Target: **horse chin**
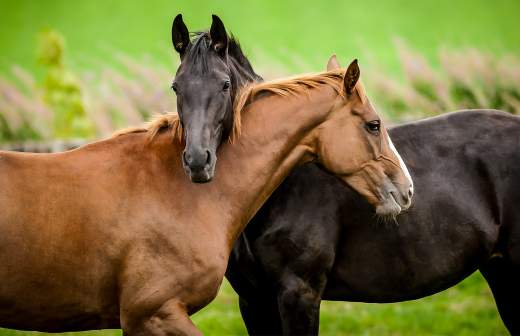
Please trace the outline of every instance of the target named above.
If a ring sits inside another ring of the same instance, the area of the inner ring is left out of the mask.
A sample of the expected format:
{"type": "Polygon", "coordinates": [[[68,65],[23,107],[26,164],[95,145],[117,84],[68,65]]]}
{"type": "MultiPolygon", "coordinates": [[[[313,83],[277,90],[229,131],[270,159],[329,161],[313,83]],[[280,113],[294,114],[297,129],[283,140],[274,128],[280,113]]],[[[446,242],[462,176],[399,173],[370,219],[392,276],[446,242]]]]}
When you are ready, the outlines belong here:
{"type": "Polygon", "coordinates": [[[191,182],[201,184],[210,182],[212,179],[212,177],[205,173],[200,173],[202,174],[196,173],[198,174],[191,174],[190,177],[191,182]]]}
{"type": "Polygon", "coordinates": [[[402,210],[402,208],[391,194],[386,198],[386,199],[376,206],[376,213],[378,216],[385,217],[394,217],[400,214],[402,210]]]}
{"type": "Polygon", "coordinates": [[[192,182],[195,183],[207,183],[211,181],[213,177],[212,173],[211,175],[207,170],[196,171],[198,172],[191,171],[187,172],[187,174],[192,182]]]}

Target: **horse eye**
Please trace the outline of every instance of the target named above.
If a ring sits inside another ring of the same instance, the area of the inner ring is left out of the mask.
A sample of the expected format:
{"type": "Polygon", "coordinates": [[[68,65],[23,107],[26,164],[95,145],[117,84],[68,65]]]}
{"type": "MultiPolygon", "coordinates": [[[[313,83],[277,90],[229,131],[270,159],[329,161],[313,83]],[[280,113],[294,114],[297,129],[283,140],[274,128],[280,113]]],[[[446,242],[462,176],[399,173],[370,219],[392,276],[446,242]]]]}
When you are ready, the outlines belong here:
{"type": "Polygon", "coordinates": [[[171,88],[176,94],[177,90],[177,86],[175,82],[174,81],[171,85],[171,88]]]}
{"type": "Polygon", "coordinates": [[[230,87],[230,81],[228,80],[227,79],[224,83],[223,87],[223,91],[227,91],[230,87]]]}
{"type": "Polygon", "coordinates": [[[367,126],[368,131],[374,134],[378,134],[380,130],[380,121],[378,120],[374,120],[366,123],[366,128],[367,126]]]}

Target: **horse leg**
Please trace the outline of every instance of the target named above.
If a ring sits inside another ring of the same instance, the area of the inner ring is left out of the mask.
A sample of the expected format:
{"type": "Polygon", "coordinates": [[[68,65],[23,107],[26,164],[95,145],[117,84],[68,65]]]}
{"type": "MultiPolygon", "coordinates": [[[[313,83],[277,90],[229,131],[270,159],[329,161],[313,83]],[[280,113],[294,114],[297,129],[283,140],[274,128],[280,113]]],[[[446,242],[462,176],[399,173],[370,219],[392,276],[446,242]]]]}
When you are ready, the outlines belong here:
{"type": "Polygon", "coordinates": [[[283,332],[284,335],[318,335],[319,329],[319,317],[321,298],[321,293],[325,285],[323,280],[318,289],[314,288],[310,283],[295,275],[292,275],[285,278],[278,296],[278,300],[280,308],[280,313],[282,318],[283,332]]]}
{"type": "Polygon", "coordinates": [[[165,303],[156,311],[150,316],[138,320],[140,321],[127,321],[130,323],[123,323],[123,334],[130,336],[143,336],[147,335],[154,336],[172,336],[203,335],[195,326],[190,319],[183,305],[176,300],[170,300],[165,303]]]}
{"type": "Polygon", "coordinates": [[[239,301],[240,311],[249,335],[282,335],[282,329],[278,306],[276,298],[272,298],[272,300],[267,300],[265,297],[253,299],[246,299],[240,296],[239,301]]]}
{"type": "Polygon", "coordinates": [[[480,270],[487,281],[493,294],[499,313],[504,324],[508,330],[513,335],[520,335],[520,315],[518,312],[518,304],[520,301],[520,268],[504,258],[498,257],[492,259],[484,266],[480,270]]]}

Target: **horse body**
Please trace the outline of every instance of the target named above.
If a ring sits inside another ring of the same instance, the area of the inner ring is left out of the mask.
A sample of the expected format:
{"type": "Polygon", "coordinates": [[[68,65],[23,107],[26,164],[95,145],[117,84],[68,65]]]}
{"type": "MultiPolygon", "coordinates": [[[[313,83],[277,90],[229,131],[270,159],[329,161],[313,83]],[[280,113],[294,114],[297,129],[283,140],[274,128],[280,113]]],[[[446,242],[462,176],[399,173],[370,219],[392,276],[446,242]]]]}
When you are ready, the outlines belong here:
{"type": "MultiPolygon", "coordinates": [[[[396,127],[391,130],[392,139],[412,173],[416,191],[412,207],[393,221],[385,222],[375,218],[369,206],[353,192],[348,192],[334,177],[324,173],[313,164],[300,167],[290,175],[253,219],[235,245],[227,272],[228,278],[241,297],[241,309],[249,331],[253,334],[314,334],[318,331],[320,299],[386,303],[420,298],[447,289],[480,268],[488,280],[490,276],[505,289],[506,284],[487,270],[498,260],[518,268],[520,257],[515,242],[519,239],[517,226],[520,222],[520,213],[516,204],[520,204],[520,118],[503,113],[487,111],[459,112],[396,127]],[[266,310],[280,312],[262,315],[266,310]]],[[[495,297],[505,323],[511,329],[511,320],[506,319],[494,286],[495,297]]],[[[519,296],[519,290],[506,289],[511,299],[519,296]]],[[[511,270],[508,277],[516,277],[511,270]]]]}

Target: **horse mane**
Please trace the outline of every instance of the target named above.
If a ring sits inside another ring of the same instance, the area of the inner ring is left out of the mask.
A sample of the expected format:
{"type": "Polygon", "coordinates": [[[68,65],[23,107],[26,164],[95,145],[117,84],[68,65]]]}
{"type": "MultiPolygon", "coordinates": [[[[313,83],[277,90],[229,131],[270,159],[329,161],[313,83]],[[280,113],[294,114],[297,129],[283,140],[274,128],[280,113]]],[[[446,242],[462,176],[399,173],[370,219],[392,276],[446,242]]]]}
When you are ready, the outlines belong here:
{"type": "Polygon", "coordinates": [[[235,59],[238,63],[254,81],[261,81],[264,79],[256,73],[253,68],[251,64],[245,55],[242,50],[239,42],[235,36],[231,35],[227,37],[229,41],[228,46],[228,55],[235,59]]]}
{"type": "Polygon", "coordinates": [[[309,74],[259,83],[249,85],[242,89],[236,100],[234,108],[234,127],[232,136],[235,138],[239,137],[241,132],[241,115],[246,106],[251,103],[264,94],[271,94],[284,97],[291,96],[296,96],[302,94],[308,94],[310,90],[323,85],[329,85],[335,90],[337,94],[343,96],[343,79],[345,70],[339,69],[315,74],[309,74]]]}
{"type": "MultiPolygon", "coordinates": [[[[187,50],[184,58],[192,64],[196,64],[199,68],[201,72],[208,72],[208,51],[211,47],[211,40],[210,33],[207,31],[191,32],[192,40],[187,50]]],[[[251,64],[243,52],[239,42],[233,35],[228,35],[228,56],[235,60],[247,73],[254,81],[262,80],[262,78],[254,72],[251,64]]]]}
{"type": "Polygon", "coordinates": [[[113,133],[112,137],[117,137],[123,135],[135,133],[142,133],[146,132],[150,141],[154,139],[158,134],[160,132],[167,129],[171,131],[172,138],[177,140],[180,142],[183,138],[183,131],[179,116],[176,112],[168,112],[164,114],[159,114],[152,117],[144,126],[138,127],[130,127],[119,130],[113,133]]]}
{"type": "MultiPolygon", "coordinates": [[[[308,94],[310,90],[325,85],[331,86],[339,95],[343,96],[343,79],[345,70],[341,69],[315,74],[310,74],[259,83],[253,83],[243,88],[239,93],[234,106],[234,118],[233,129],[229,139],[231,143],[241,135],[241,116],[246,106],[265,94],[271,94],[283,97],[292,96],[296,96],[302,94],[308,94]]],[[[151,141],[163,130],[170,130],[172,138],[182,142],[183,134],[183,129],[178,114],[174,112],[170,112],[165,114],[155,116],[143,127],[134,127],[121,130],[114,133],[113,137],[131,133],[137,133],[146,132],[151,141]]]]}

